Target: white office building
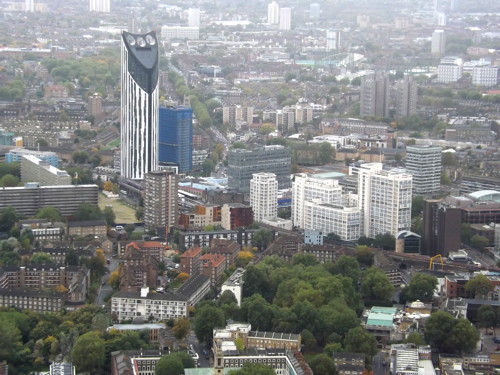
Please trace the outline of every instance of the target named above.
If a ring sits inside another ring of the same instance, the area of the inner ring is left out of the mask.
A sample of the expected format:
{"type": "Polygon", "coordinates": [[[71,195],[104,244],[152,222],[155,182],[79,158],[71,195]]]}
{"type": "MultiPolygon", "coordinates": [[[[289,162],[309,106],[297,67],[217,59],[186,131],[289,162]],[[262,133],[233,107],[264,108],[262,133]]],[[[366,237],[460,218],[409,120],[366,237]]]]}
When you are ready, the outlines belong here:
{"type": "Polygon", "coordinates": [[[158,83],[158,45],[155,31],[144,34],[133,34],[123,31],[121,47],[121,177],[128,179],[143,179],[146,173],[158,169],[158,126],[159,106],[158,83]]]}
{"type": "Polygon", "coordinates": [[[443,83],[447,83],[456,82],[462,77],[463,71],[463,60],[458,57],[446,57],[441,60],[438,66],[438,71],[437,82],[443,83]]]}
{"type": "Polygon", "coordinates": [[[200,27],[200,9],[198,8],[191,8],[187,10],[188,27],[200,27]]]}
{"type": "Polygon", "coordinates": [[[291,8],[280,8],[279,11],[279,29],[282,30],[291,30],[291,8]]]}
{"type": "Polygon", "coordinates": [[[260,222],[277,217],[277,205],[278,183],[275,173],[262,172],[253,174],[250,183],[250,204],[252,208],[254,217],[254,221],[260,222]]]}
{"type": "Polygon", "coordinates": [[[331,204],[322,204],[317,200],[311,200],[304,203],[304,229],[309,230],[319,230],[326,234],[330,233],[334,233],[340,236],[341,240],[346,241],[357,241],[361,235],[362,223],[362,217],[360,207],[346,207],[341,205],[331,204]]]}
{"type": "Polygon", "coordinates": [[[339,30],[327,30],[326,33],[327,33],[326,37],[327,47],[326,45],[327,51],[339,51],[340,49],[341,37],[341,31],[339,30]]]}
{"type": "MultiPolygon", "coordinates": [[[[292,217],[293,225],[300,228],[304,228],[305,222],[305,213],[304,208],[305,202],[316,199],[317,203],[328,204],[337,204],[341,203],[342,197],[342,189],[339,185],[338,180],[329,178],[317,178],[304,173],[294,175],[292,187],[292,217]]],[[[308,228],[311,229],[318,229],[316,228],[308,228]]]]}
{"type": "Polygon", "coordinates": [[[362,212],[363,218],[363,230],[361,234],[373,239],[378,234],[390,233],[395,237],[399,231],[411,229],[411,222],[412,184],[412,176],[398,169],[387,171],[382,169],[382,163],[365,163],[360,165],[357,171],[358,177],[358,191],[359,201],[358,205],[362,212]]]}
{"type": "Polygon", "coordinates": [[[199,40],[199,27],[173,26],[163,26],[161,29],[161,34],[162,40],[166,41],[175,40],[199,40]]]}
{"type": "Polygon", "coordinates": [[[432,35],[431,46],[431,53],[435,55],[441,56],[445,54],[446,44],[446,35],[444,30],[435,30],[432,35]]]}
{"type": "Polygon", "coordinates": [[[489,87],[498,85],[500,81],[499,72],[499,67],[495,66],[483,66],[479,67],[474,67],[472,70],[472,84],[479,86],[484,86],[489,87]]]}
{"type": "Polygon", "coordinates": [[[439,191],[440,187],[440,181],[442,169],[442,152],[441,147],[437,146],[423,145],[414,145],[406,147],[406,168],[408,173],[412,175],[412,188],[413,194],[418,194],[423,195],[433,193],[439,191]]]}
{"type": "Polygon", "coordinates": [[[268,14],[267,18],[268,20],[268,24],[273,25],[277,25],[279,24],[280,10],[279,4],[275,1],[274,1],[268,4],[268,14]]]}
{"type": "MultiPolygon", "coordinates": [[[[110,11],[110,0],[90,0],[89,7],[89,11],[92,12],[100,12],[109,13],[110,11]]],[[[29,1],[31,0],[26,0],[29,1]]]]}
{"type": "Polygon", "coordinates": [[[35,1],[33,0],[25,0],[25,11],[28,12],[35,12],[35,1]]]}

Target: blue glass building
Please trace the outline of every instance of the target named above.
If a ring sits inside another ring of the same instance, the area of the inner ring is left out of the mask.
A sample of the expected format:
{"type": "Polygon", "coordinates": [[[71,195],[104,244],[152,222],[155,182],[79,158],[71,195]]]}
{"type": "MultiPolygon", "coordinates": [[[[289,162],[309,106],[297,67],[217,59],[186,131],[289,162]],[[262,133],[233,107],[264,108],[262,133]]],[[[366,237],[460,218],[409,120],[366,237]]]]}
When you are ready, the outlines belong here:
{"type": "Polygon", "coordinates": [[[188,107],[160,107],[159,114],[159,165],[174,165],[178,166],[178,173],[188,172],[192,170],[192,153],[193,143],[192,138],[193,134],[192,119],[192,109],[188,107]]]}

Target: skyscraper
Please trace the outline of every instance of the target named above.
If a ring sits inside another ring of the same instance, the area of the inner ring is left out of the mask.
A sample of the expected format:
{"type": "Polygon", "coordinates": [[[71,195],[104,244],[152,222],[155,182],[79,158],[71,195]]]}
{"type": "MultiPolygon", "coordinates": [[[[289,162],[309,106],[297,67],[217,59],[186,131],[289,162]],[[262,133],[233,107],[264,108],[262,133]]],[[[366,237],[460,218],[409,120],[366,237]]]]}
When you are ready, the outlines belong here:
{"type": "Polygon", "coordinates": [[[153,31],[146,34],[133,34],[123,31],[121,47],[121,171],[122,177],[130,179],[143,179],[146,173],[157,169],[158,163],[158,115],[159,109],[158,100],[158,45],[155,32],[153,31]]]}
{"type": "Polygon", "coordinates": [[[33,0],[25,0],[25,11],[28,12],[34,12],[35,10],[35,1],[33,0]]]}
{"type": "Polygon", "coordinates": [[[277,205],[278,183],[275,173],[267,173],[263,172],[254,174],[250,183],[250,205],[253,211],[254,220],[259,222],[277,217],[277,205]]]}
{"type": "Polygon", "coordinates": [[[340,30],[327,30],[326,40],[327,42],[327,51],[339,51],[340,49],[340,40],[341,34],[340,30]]]}
{"type": "Polygon", "coordinates": [[[410,230],[411,224],[412,180],[412,176],[399,170],[382,170],[382,163],[363,163],[358,170],[358,184],[359,206],[362,212],[364,225],[363,234],[370,238],[375,238],[375,235],[389,233],[395,236],[402,230],[410,230]]]}
{"type": "Polygon", "coordinates": [[[188,27],[200,27],[200,9],[198,8],[192,8],[188,9],[188,27]]]}
{"type": "Polygon", "coordinates": [[[439,191],[440,187],[440,181],[442,169],[442,156],[441,147],[437,146],[421,145],[415,145],[406,147],[406,166],[407,172],[413,176],[413,194],[428,194],[439,191]]]}
{"type": "Polygon", "coordinates": [[[446,46],[446,35],[444,30],[435,30],[432,35],[431,48],[431,53],[435,55],[441,56],[445,54],[446,46]]]}
{"type": "Polygon", "coordinates": [[[389,106],[390,94],[389,96],[390,85],[389,76],[383,72],[378,72],[378,73],[364,77],[361,86],[361,92],[360,115],[365,116],[389,117],[389,106]]]}
{"type": "Polygon", "coordinates": [[[291,30],[291,8],[280,8],[279,11],[279,29],[282,30],[291,30]]]}
{"type": "Polygon", "coordinates": [[[279,20],[280,12],[279,4],[275,1],[274,1],[268,4],[268,24],[275,25],[279,24],[279,20]]]}
{"type": "Polygon", "coordinates": [[[110,0],[90,0],[89,7],[90,12],[104,12],[109,13],[110,11],[110,0]]]}
{"type": "Polygon", "coordinates": [[[409,76],[405,76],[397,85],[397,95],[396,110],[396,114],[398,118],[406,118],[415,114],[416,114],[416,109],[418,94],[418,87],[416,81],[413,80],[413,77],[409,76]]]}
{"type": "Polygon", "coordinates": [[[192,170],[192,153],[193,143],[192,138],[193,134],[192,121],[192,109],[187,107],[167,108],[161,106],[159,114],[159,165],[177,165],[179,173],[187,172],[192,170]]]}
{"type": "Polygon", "coordinates": [[[159,170],[150,172],[145,175],[144,197],[144,225],[147,230],[161,228],[165,228],[177,224],[178,218],[178,175],[172,171],[159,170]]]}

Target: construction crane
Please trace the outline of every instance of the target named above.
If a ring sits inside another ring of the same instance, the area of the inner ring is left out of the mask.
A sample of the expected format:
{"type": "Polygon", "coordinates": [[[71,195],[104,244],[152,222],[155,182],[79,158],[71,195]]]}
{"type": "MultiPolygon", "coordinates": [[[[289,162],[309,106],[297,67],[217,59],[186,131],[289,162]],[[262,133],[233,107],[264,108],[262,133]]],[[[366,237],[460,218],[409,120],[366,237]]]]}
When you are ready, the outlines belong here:
{"type": "Polygon", "coordinates": [[[438,254],[430,258],[429,263],[429,270],[433,270],[433,265],[435,260],[438,259],[439,259],[441,264],[441,268],[442,270],[444,269],[444,265],[443,258],[441,254],[438,254]]]}

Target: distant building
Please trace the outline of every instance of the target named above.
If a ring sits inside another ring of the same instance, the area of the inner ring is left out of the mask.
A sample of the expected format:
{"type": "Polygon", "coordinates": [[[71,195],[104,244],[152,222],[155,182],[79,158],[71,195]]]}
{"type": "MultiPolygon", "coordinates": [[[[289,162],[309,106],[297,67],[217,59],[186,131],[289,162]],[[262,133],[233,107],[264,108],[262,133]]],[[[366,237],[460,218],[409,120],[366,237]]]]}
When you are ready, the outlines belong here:
{"type": "Polygon", "coordinates": [[[109,13],[110,11],[110,0],[90,0],[90,4],[89,9],[90,12],[100,12],[109,13]]]}
{"type": "Polygon", "coordinates": [[[35,156],[31,155],[23,155],[21,162],[21,181],[25,183],[30,182],[38,182],[42,186],[71,185],[71,177],[66,170],[60,170],[49,163],[49,162],[42,160],[35,156]]]}
{"type": "Polygon", "coordinates": [[[250,187],[250,181],[254,173],[265,172],[276,174],[279,189],[285,189],[291,187],[290,177],[291,171],[291,159],[290,150],[285,147],[277,145],[259,147],[253,150],[237,149],[233,149],[228,152],[228,187],[237,191],[249,193],[250,187]]]}
{"type": "Polygon", "coordinates": [[[75,214],[80,204],[83,202],[98,205],[98,185],[76,185],[54,186],[41,186],[36,183],[29,183],[22,187],[8,187],[0,189],[0,210],[9,206],[12,206],[20,214],[28,216],[34,216],[39,209],[48,206],[52,206],[58,209],[63,216],[71,216],[75,214]]]}
{"type": "Polygon", "coordinates": [[[316,19],[320,17],[321,11],[320,5],[317,3],[311,3],[309,7],[309,14],[310,18],[316,19]]]}
{"type": "Polygon", "coordinates": [[[189,232],[179,232],[179,247],[188,248],[195,246],[206,247],[210,246],[212,239],[222,239],[235,241],[242,246],[250,246],[252,243],[253,234],[259,230],[240,228],[237,230],[203,231],[189,232]]]}
{"type": "Polygon", "coordinates": [[[236,125],[237,121],[244,122],[247,124],[253,124],[253,118],[254,108],[244,106],[237,105],[233,106],[223,106],[223,124],[236,125]]]}
{"type": "Polygon", "coordinates": [[[362,375],[365,367],[365,355],[361,353],[339,352],[333,352],[333,360],[335,364],[336,369],[339,375],[362,375]]]}
{"type": "Polygon", "coordinates": [[[189,8],[187,12],[188,23],[188,27],[200,27],[200,9],[198,8],[189,8]]]}
{"type": "Polygon", "coordinates": [[[35,0],[25,0],[25,9],[23,9],[27,12],[35,12],[35,0]]]}
{"type": "Polygon", "coordinates": [[[244,281],[243,277],[245,272],[244,268],[239,268],[222,284],[221,291],[221,295],[227,290],[231,291],[235,297],[237,301],[237,305],[241,308],[242,297],[242,293],[244,281]]]}
{"type": "Polygon", "coordinates": [[[419,254],[421,249],[421,236],[417,234],[410,231],[402,231],[396,235],[396,244],[395,251],[399,253],[412,253],[419,254]]]}
{"type": "Polygon", "coordinates": [[[324,239],[325,236],[323,232],[318,230],[305,230],[304,233],[304,244],[319,245],[323,245],[324,239]]]}
{"type": "Polygon", "coordinates": [[[250,204],[252,207],[254,221],[262,222],[262,220],[271,219],[277,216],[278,209],[277,205],[278,183],[275,174],[262,172],[253,174],[253,178],[250,182],[250,204]]]}
{"type": "Polygon", "coordinates": [[[211,290],[211,281],[210,277],[202,274],[191,276],[186,281],[178,289],[176,293],[186,298],[190,306],[194,306],[204,298],[207,293],[211,290]]]}
{"type": "Polygon", "coordinates": [[[224,256],[226,260],[226,269],[233,265],[236,261],[237,254],[241,249],[241,245],[237,242],[233,240],[214,238],[210,241],[210,248],[207,253],[214,254],[219,254],[224,256]]]}
{"type": "Polygon", "coordinates": [[[272,1],[272,2],[268,4],[267,23],[273,25],[278,25],[279,23],[280,9],[278,4],[276,1],[272,1]]]}
{"type": "Polygon", "coordinates": [[[418,93],[418,86],[411,76],[407,76],[397,84],[397,95],[396,110],[396,114],[398,118],[406,118],[416,114],[417,107],[418,93]]]}
{"type": "Polygon", "coordinates": [[[30,155],[34,156],[40,159],[49,163],[53,166],[57,168],[59,165],[59,159],[58,155],[54,152],[48,151],[41,151],[31,150],[20,148],[16,148],[6,153],[5,158],[7,163],[17,162],[21,163],[23,156],[30,155]]]}
{"type": "Polygon", "coordinates": [[[290,8],[280,8],[279,11],[279,29],[282,30],[291,30],[291,25],[292,9],[290,8]]]}
{"type": "Polygon", "coordinates": [[[162,40],[166,41],[177,40],[199,40],[200,27],[173,26],[162,26],[161,30],[161,34],[162,40]]]}
{"type": "Polygon", "coordinates": [[[411,174],[413,178],[413,194],[418,195],[416,194],[424,195],[434,193],[440,190],[440,182],[442,170],[442,150],[440,146],[418,145],[414,145],[406,147],[406,167],[407,173],[411,174]]]}
{"type": "Polygon", "coordinates": [[[155,367],[158,361],[164,356],[170,353],[170,351],[154,350],[138,350],[134,351],[130,350],[125,350],[121,351],[117,351],[111,352],[111,375],[127,375],[131,374],[138,375],[153,375],[155,372],[155,367]]]}
{"type": "Polygon", "coordinates": [[[442,203],[442,200],[424,200],[423,217],[423,240],[422,253],[431,256],[438,254],[445,256],[449,253],[458,251],[461,245],[461,239],[457,234],[461,232],[461,212],[460,208],[442,203]]]}
{"type": "Polygon", "coordinates": [[[500,73],[499,75],[500,68],[497,66],[484,66],[482,67],[474,67],[472,70],[472,84],[479,86],[483,86],[490,87],[498,85],[500,81],[500,73]]]}
{"type": "Polygon", "coordinates": [[[224,204],[221,211],[221,226],[226,230],[235,230],[239,228],[245,227],[253,223],[253,212],[252,207],[237,203],[230,204],[224,204]]]}
{"type": "Polygon", "coordinates": [[[50,364],[49,372],[48,375],[74,375],[76,374],[75,367],[71,364],[73,363],[63,362],[54,362],[50,364]]]}
{"type": "Polygon", "coordinates": [[[96,93],[88,97],[88,110],[89,114],[95,118],[99,118],[103,114],[102,101],[102,97],[98,94],[96,93]]]}
{"type": "Polygon", "coordinates": [[[390,94],[389,96],[390,85],[389,76],[383,72],[377,72],[376,74],[365,76],[362,80],[361,87],[360,116],[381,117],[389,117],[389,106],[390,94]]]}
{"type": "Polygon", "coordinates": [[[8,289],[0,288],[0,307],[14,307],[21,310],[32,310],[36,312],[52,313],[61,311],[64,307],[65,303],[68,299],[67,293],[62,293],[38,290],[8,289]]]}
{"type": "Polygon", "coordinates": [[[178,167],[179,174],[191,171],[193,167],[193,158],[192,154],[193,148],[193,136],[192,109],[187,107],[168,108],[160,107],[159,118],[159,165],[174,165],[178,167]]]}
{"type": "Polygon", "coordinates": [[[69,221],[67,224],[67,236],[84,237],[89,236],[102,238],[106,238],[107,234],[107,226],[106,221],[102,220],[95,220],[91,221],[69,221]]]}
{"type": "Polygon", "coordinates": [[[178,185],[179,177],[175,172],[159,170],[150,172],[145,175],[144,193],[144,225],[147,230],[156,230],[159,228],[166,228],[177,224],[179,215],[178,202],[178,185]]]}
{"type": "Polygon", "coordinates": [[[326,33],[326,40],[327,44],[326,47],[327,51],[340,51],[341,45],[341,31],[337,29],[335,30],[327,30],[326,33]]]}
{"type": "Polygon", "coordinates": [[[456,82],[462,78],[463,70],[463,60],[458,57],[446,57],[441,60],[439,66],[438,64],[438,69],[437,82],[442,83],[447,83],[456,82]]]}
{"type": "Polygon", "coordinates": [[[188,274],[192,276],[195,276],[201,273],[201,262],[200,260],[202,252],[200,247],[196,246],[191,248],[187,250],[181,255],[180,260],[180,271],[188,274]]]}
{"type": "Polygon", "coordinates": [[[210,278],[210,282],[212,287],[217,287],[221,279],[223,273],[226,269],[226,260],[224,256],[219,254],[212,254],[208,253],[203,255],[200,257],[201,269],[201,273],[206,276],[210,278]]]}
{"type": "Polygon", "coordinates": [[[431,54],[441,56],[445,54],[446,48],[446,34],[444,30],[435,30],[432,35],[431,48],[431,54]]]}

